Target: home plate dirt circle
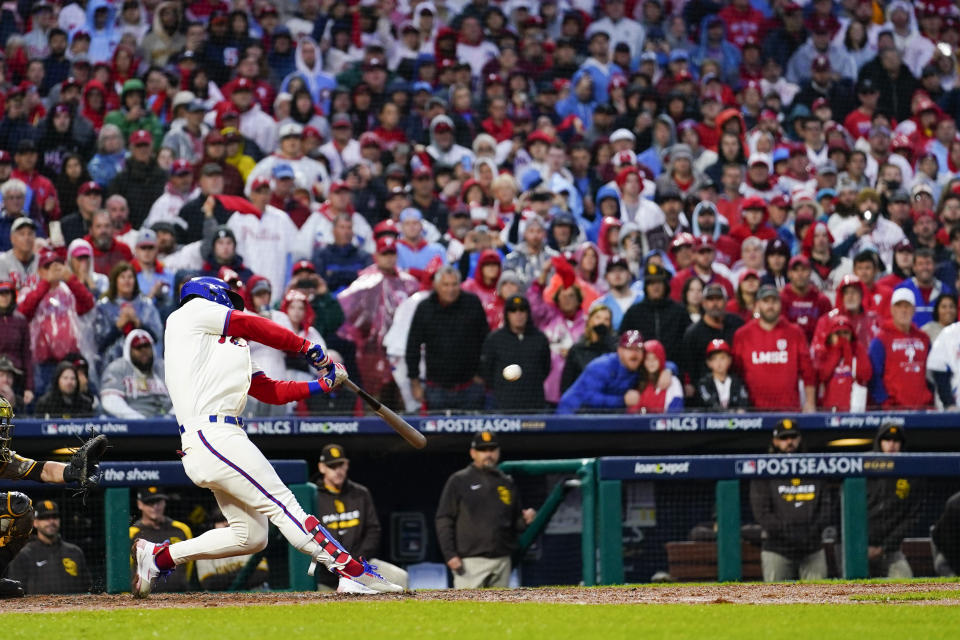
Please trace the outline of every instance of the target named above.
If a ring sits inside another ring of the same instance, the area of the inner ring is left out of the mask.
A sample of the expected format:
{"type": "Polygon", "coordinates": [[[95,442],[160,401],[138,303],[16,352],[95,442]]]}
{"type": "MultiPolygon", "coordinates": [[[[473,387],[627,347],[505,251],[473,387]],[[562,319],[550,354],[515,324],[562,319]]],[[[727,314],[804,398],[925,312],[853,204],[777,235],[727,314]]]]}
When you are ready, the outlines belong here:
{"type": "Polygon", "coordinates": [[[237,593],[213,593],[155,594],[145,601],[134,600],[128,594],[68,595],[34,596],[4,601],[0,613],[35,612],[60,612],[82,610],[105,610],[125,608],[173,608],[305,604],[365,600],[407,600],[513,603],[525,602],[579,604],[837,604],[884,603],[899,605],[960,604],[960,583],[942,582],[880,583],[851,583],[837,582],[821,584],[788,584],[658,585],[589,588],[575,587],[549,587],[506,590],[419,591],[411,594],[366,596],[311,592],[237,593]],[[911,599],[911,594],[941,592],[922,599],[911,599]]]}

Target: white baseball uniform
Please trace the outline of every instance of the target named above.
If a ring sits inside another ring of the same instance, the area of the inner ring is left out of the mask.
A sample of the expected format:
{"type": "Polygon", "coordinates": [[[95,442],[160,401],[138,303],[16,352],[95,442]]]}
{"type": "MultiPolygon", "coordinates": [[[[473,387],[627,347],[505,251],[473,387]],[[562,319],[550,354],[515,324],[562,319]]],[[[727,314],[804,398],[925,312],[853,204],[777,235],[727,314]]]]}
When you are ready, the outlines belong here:
{"type": "MultiPolygon", "coordinates": [[[[212,490],[230,527],[209,531],[195,538],[171,545],[168,552],[176,563],[254,553],[266,547],[269,518],[294,547],[314,557],[329,557],[314,539],[305,523],[308,516],[264,456],[236,423],[244,408],[253,377],[261,374],[251,360],[245,338],[231,337],[231,313],[254,317],[201,298],[194,298],[170,315],[165,332],[166,382],[181,431],[184,470],[195,484],[212,490]]],[[[289,331],[288,340],[301,340],[289,331]]],[[[279,385],[304,385],[308,383],[275,383],[279,385]]]]}
{"type": "MultiPolygon", "coordinates": [[[[944,372],[950,374],[950,384],[953,397],[953,404],[960,402],[960,323],[953,323],[942,330],[931,347],[927,361],[927,371],[931,374],[935,372],[944,372]]],[[[934,394],[938,405],[942,410],[939,394],[934,394]]]]}

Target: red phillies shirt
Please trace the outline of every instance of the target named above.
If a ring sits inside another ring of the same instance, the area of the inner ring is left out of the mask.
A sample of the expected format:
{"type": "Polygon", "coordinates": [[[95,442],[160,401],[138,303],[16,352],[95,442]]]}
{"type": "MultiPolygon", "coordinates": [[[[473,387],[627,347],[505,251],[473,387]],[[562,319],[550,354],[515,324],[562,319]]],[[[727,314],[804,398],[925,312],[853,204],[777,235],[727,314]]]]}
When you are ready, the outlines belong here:
{"type": "Polygon", "coordinates": [[[734,334],[733,352],[736,365],[745,381],[753,406],[757,408],[776,410],[801,410],[799,382],[812,386],[815,382],[815,374],[811,360],[807,341],[802,330],[791,322],[781,317],[771,331],[765,330],[758,319],[751,320],[734,334]]]}
{"type": "Polygon", "coordinates": [[[808,342],[812,340],[819,318],[828,314],[831,310],[832,306],[828,299],[816,287],[811,286],[804,295],[798,294],[792,285],[786,285],[781,292],[782,310],[782,315],[802,329],[808,342]]]}
{"type": "Polygon", "coordinates": [[[882,325],[879,335],[871,342],[869,353],[874,372],[871,384],[871,391],[874,402],[885,407],[918,408],[931,405],[933,400],[932,393],[926,384],[926,363],[930,347],[929,337],[915,326],[905,333],[888,320],[882,325]]]}

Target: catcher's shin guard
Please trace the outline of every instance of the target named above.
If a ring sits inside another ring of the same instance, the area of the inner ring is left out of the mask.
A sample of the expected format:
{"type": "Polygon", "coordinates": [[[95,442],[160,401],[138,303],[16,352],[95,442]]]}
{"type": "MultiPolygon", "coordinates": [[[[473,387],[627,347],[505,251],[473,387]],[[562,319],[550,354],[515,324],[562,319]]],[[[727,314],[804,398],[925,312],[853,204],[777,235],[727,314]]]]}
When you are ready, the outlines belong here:
{"type": "Polygon", "coordinates": [[[308,570],[309,576],[314,574],[318,560],[323,563],[333,572],[352,578],[358,577],[364,573],[364,566],[350,555],[320,523],[316,517],[311,515],[303,523],[313,539],[329,557],[329,561],[322,557],[314,557],[308,570]]]}

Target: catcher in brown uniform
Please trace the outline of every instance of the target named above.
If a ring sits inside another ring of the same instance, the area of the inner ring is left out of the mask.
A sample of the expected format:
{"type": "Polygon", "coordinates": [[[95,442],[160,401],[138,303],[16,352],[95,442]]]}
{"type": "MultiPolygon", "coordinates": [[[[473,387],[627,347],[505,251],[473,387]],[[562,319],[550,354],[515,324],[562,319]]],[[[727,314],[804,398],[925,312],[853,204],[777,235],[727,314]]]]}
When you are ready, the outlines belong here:
{"type": "MultiPolygon", "coordinates": [[[[12,405],[0,395],[0,479],[18,480],[22,479],[54,484],[77,483],[82,493],[97,485],[99,478],[98,464],[107,447],[107,437],[101,434],[86,441],[73,455],[68,463],[32,460],[18,455],[10,449],[14,415],[12,405]]],[[[34,512],[31,499],[20,491],[0,492],[0,577],[4,573],[9,563],[29,539],[33,526],[34,512]]],[[[17,581],[4,578],[0,580],[0,598],[19,597],[24,595],[21,584],[17,581]]]]}

